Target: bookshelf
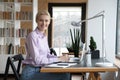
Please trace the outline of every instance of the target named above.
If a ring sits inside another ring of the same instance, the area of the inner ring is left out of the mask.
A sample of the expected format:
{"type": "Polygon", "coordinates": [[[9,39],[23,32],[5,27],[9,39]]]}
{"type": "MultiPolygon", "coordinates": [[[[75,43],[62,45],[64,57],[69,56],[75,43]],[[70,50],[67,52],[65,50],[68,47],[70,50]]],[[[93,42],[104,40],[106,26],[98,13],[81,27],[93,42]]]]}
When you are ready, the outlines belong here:
{"type": "Polygon", "coordinates": [[[10,55],[21,54],[25,55],[26,54],[25,51],[25,39],[28,34],[29,33],[33,30],[33,26],[37,27],[34,25],[37,24],[33,21],[38,10],[37,4],[38,6],[38,0],[0,0],[0,62],[2,65],[0,69],[0,73],[4,72],[4,70],[6,63],[7,57],[10,55]]]}

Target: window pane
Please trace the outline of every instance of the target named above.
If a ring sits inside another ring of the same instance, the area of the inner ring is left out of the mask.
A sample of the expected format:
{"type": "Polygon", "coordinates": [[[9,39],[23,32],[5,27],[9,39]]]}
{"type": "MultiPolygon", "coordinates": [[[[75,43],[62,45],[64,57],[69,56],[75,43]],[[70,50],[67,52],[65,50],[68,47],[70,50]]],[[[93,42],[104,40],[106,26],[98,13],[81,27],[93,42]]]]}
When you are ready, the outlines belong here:
{"type": "Polygon", "coordinates": [[[53,22],[54,27],[53,30],[53,40],[52,38],[53,47],[66,47],[66,43],[69,43],[70,41],[70,34],[69,30],[70,28],[74,28],[75,27],[71,25],[71,22],[76,21],[74,22],[79,22],[81,19],[81,7],[53,7],[53,20],[54,24],[53,22]]]}

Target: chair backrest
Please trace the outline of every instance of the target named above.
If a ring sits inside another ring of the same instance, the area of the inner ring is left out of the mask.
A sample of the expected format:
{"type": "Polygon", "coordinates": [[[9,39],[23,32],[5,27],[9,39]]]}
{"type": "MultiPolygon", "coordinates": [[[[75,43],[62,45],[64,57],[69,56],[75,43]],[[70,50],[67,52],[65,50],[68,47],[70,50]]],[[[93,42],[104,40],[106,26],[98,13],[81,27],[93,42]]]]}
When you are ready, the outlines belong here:
{"type": "Polygon", "coordinates": [[[56,55],[57,57],[57,55],[56,51],[52,48],[50,48],[50,54],[56,55]]]}
{"type": "Polygon", "coordinates": [[[10,65],[15,76],[16,80],[19,80],[20,76],[19,75],[21,64],[22,60],[24,60],[23,56],[21,55],[23,54],[17,54],[19,55],[10,56],[8,57],[6,65],[5,72],[4,80],[7,80],[7,78],[10,65]],[[16,68],[14,62],[18,61],[18,64],[16,68]]]}

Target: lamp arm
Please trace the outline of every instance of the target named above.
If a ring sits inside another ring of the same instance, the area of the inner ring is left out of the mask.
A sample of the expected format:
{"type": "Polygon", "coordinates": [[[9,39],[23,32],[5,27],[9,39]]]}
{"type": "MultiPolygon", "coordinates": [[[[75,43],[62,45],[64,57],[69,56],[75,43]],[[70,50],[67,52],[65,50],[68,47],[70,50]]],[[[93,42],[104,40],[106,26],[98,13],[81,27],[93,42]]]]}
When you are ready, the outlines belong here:
{"type": "Polygon", "coordinates": [[[79,20],[79,24],[87,21],[95,18],[102,17],[102,56],[105,60],[106,56],[106,52],[105,45],[105,20],[104,11],[103,11],[99,13],[94,16],[84,20],[80,21],[79,20]]]}
{"type": "Polygon", "coordinates": [[[82,20],[78,22],[79,24],[87,21],[92,19],[100,17],[104,17],[104,14],[99,14],[101,15],[96,15],[90,18],[83,20],[82,20]]]}
{"type": "Polygon", "coordinates": [[[75,24],[79,25],[78,24],[80,25],[82,23],[95,18],[102,17],[102,57],[105,58],[106,58],[106,54],[105,45],[105,19],[104,12],[106,11],[102,11],[100,12],[94,16],[87,19],[82,20],[75,24]]]}
{"type": "Polygon", "coordinates": [[[104,17],[104,12],[106,11],[102,11],[100,12],[94,16],[80,21],[78,22],[73,21],[72,20],[71,25],[78,27],[82,24],[81,23],[85,22],[92,19],[99,17],[102,17],[100,16],[104,17]]]}

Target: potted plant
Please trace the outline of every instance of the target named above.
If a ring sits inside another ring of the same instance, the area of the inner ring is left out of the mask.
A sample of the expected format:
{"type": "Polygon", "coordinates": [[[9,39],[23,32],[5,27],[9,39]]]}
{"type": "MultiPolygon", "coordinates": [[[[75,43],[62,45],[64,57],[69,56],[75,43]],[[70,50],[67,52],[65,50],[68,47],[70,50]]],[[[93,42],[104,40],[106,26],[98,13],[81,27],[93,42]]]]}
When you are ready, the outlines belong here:
{"type": "Polygon", "coordinates": [[[66,43],[67,50],[70,52],[73,52],[73,48],[71,43],[66,43]]]}
{"type": "Polygon", "coordinates": [[[96,50],[97,47],[96,42],[95,42],[93,37],[91,35],[90,39],[90,43],[89,47],[91,52],[91,58],[94,59],[98,59],[99,57],[99,50],[96,50]]]}
{"type": "Polygon", "coordinates": [[[70,49],[71,47],[71,49],[74,53],[74,57],[79,57],[79,53],[81,41],[81,32],[79,28],[72,28],[74,29],[70,29],[71,43],[70,49]]]}

